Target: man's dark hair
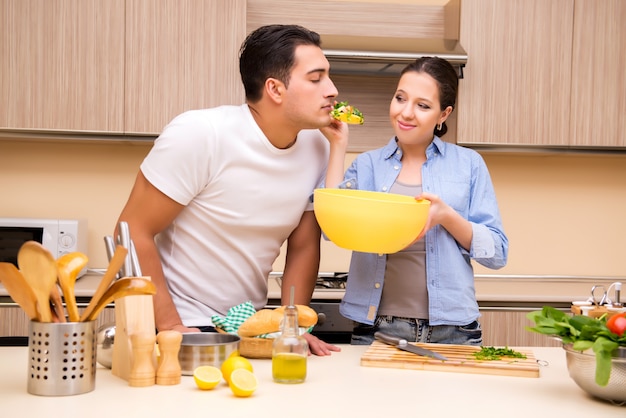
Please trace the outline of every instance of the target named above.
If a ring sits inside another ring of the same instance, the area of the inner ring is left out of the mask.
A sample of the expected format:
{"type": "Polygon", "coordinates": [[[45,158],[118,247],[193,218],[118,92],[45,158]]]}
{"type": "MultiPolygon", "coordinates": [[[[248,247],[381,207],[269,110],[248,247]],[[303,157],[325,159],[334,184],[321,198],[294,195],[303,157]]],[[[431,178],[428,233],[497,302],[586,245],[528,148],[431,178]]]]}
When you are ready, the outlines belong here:
{"type": "Polygon", "coordinates": [[[290,73],[295,61],[295,48],[300,45],[314,45],[320,47],[321,41],[319,34],[297,25],[267,25],[259,28],[249,34],[241,47],[239,55],[239,67],[247,101],[254,103],[261,99],[265,81],[269,78],[276,78],[288,86],[290,73]]]}

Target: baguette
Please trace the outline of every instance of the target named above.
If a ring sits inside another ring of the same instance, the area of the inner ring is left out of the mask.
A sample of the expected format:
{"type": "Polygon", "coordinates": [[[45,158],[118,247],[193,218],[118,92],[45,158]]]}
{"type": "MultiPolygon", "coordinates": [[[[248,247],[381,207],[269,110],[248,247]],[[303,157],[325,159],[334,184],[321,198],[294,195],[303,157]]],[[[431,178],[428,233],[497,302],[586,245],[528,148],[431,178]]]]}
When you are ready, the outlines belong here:
{"type": "MultiPolygon", "coordinates": [[[[304,305],[296,305],[298,313],[298,323],[300,327],[308,327],[313,326],[317,323],[318,319],[318,315],[313,309],[308,306],[304,305]]],[[[281,306],[275,310],[281,312],[281,318],[284,314],[285,306],[281,306]]]]}
{"type": "Polygon", "coordinates": [[[258,335],[276,332],[280,329],[280,325],[283,316],[282,313],[272,309],[263,309],[258,311],[253,315],[246,319],[240,326],[237,332],[240,337],[253,337],[258,335]]]}
{"type": "MultiPolygon", "coordinates": [[[[238,329],[238,335],[242,337],[254,337],[259,335],[272,333],[280,331],[282,321],[283,320],[285,306],[275,309],[263,309],[258,311],[247,319],[238,329]]],[[[309,327],[317,324],[317,313],[310,307],[303,305],[296,305],[298,312],[298,322],[300,327],[309,327]]]]}

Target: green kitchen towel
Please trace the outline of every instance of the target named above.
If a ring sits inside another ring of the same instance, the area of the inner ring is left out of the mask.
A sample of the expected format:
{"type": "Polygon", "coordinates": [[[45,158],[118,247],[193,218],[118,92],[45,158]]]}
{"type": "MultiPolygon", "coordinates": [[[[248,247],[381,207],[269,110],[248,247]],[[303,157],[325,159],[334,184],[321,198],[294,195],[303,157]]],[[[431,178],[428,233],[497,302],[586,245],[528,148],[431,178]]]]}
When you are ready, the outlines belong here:
{"type": "Polygon", "coordinates": [[[230,308],[225,317],[217,315],[213,315],[211,319],[215,327],[219,328],[227,333],[236,334],[241,324],[248,318],[256,313],[256,311],[251,301],[248,301],[230,308]]]}

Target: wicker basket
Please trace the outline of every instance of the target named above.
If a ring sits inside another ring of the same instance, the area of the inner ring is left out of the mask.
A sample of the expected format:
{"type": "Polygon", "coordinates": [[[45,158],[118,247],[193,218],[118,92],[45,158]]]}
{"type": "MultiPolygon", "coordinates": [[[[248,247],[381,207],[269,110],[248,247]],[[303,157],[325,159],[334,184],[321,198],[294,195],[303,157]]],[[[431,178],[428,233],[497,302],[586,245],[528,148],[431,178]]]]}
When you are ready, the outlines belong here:
{"type": "MultiPolygon", "coordinates": [[[[274,339],[266,338],[240,337],[239,348],[240,355],[247,358],[262,359],[272,359],[272,351],[274,339]]],[[[226,334],[226,332],[218,328],[217,329],[218,333],[226,334]]]]}
{"type": "Polygon", "coordinates": [[[267,338],[263,338],[241,337],[240,345],[239,349],[241,356],[249,358],[262,359],[271,359],[274,339],[267,338]]]}

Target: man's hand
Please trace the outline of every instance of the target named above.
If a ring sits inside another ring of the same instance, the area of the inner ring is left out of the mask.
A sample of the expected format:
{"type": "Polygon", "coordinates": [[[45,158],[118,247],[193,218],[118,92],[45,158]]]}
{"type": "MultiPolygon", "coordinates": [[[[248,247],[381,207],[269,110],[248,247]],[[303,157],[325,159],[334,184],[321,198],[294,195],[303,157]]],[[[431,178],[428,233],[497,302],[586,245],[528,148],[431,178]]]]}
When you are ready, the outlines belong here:
{"type": "Polygon", "coordinates": [[[312,354],[319,356],[325,356],[330,355],[332,351],[338,352],[342,350],[335,345],[329,344],[321,340],[309,333],[304,333],[303,336],[309,345],[309,349],[312,354]]]}
{"type": "Polygon", "coordinates": [[[190,328],[185,326],[181,324],[178,324],[173,326],[170,330],[177,331],[181,333],[195,333],[200,332],[200,329],[196,328],[190,328]]]}

